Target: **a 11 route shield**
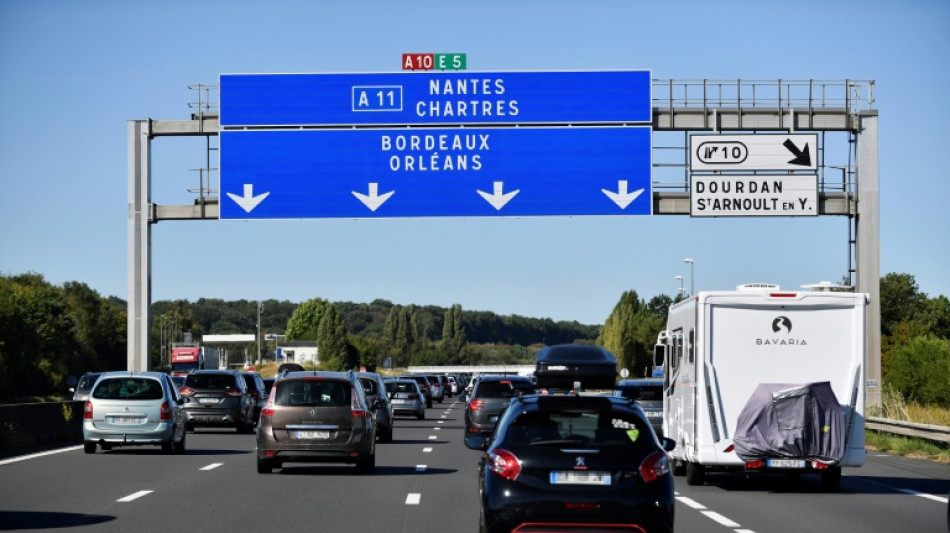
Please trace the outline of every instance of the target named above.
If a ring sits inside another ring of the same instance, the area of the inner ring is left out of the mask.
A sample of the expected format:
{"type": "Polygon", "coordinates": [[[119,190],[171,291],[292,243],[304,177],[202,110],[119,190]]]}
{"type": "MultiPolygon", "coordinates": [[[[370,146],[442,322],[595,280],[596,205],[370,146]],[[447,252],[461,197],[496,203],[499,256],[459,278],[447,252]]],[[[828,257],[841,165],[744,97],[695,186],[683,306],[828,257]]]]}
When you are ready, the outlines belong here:
{"type": "Polygon", "coordinates": [[[523,128],[489,128],[362,129],[350,130],[237,130],[220,132],[221,219],[531,216],[652,215],[651,166],[651,129],[647,127],[523,128]]]}

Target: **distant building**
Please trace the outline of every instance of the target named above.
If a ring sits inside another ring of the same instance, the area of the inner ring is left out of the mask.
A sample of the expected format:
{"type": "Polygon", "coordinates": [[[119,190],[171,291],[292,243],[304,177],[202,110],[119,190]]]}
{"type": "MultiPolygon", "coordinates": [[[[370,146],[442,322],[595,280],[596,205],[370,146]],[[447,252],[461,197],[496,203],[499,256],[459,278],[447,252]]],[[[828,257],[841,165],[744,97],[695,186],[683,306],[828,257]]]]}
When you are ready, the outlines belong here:
{"type": "Polygon", "coordinates": [[[310,364],[319,365],[317,341],[280,341],[277,345],[278,352],[277,357],[278,363],[283,362],[292,362],[300,364],[310,364]]]}

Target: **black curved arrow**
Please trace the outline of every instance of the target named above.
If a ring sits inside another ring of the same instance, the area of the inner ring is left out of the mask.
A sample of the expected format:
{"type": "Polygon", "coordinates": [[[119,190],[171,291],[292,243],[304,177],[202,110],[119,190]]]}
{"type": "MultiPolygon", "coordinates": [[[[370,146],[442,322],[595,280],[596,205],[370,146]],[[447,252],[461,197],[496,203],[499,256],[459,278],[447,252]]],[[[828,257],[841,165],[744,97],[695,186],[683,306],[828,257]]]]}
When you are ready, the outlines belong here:
{"type": "Polygon", "coordinates": [[[799,150],[798,148],[791,139],[787,139],[783,144],[786,148],[796,156],[794,159],[788,161],[788,163],[793,165],[810,166],[811,163],[808,143],[805,144],[804,150],[799,150]]]}

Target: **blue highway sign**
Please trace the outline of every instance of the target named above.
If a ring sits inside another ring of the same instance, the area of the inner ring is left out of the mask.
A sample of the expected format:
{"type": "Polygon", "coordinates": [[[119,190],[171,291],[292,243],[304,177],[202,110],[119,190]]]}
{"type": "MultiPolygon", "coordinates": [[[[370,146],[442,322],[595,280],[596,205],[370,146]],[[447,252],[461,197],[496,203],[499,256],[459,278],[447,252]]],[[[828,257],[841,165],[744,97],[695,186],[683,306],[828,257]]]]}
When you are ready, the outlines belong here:
{"type": "Polygon", "coordinates": [[[442,72],[267,74],[220,74],[220,127],[353,126],[539,124],[619,124],[652,122],[651,72],[647,70],[620,70],[616,71],[442,72]]]}
{"type": "Polygon", "coordinates": [[[651,165],[652,147],[651,127],[426,128],[396,129],[224,130],[220,132],[220,219],[333,218],[630,215],[652,215],[651,165]]]}

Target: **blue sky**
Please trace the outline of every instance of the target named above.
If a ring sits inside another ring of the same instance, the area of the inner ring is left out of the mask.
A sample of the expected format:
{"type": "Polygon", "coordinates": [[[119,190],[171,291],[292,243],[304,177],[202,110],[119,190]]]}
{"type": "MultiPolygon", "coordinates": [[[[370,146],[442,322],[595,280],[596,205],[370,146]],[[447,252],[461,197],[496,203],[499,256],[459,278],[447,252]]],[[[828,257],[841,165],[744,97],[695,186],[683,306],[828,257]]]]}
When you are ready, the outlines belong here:
{"type": "MultiPolygon", "coordinates": [[[[945,127],[950,121],[945,94],[950,87],[950,3],[945,1],[653,2],[615,1],[443,1],[399,2],[101,1],[97,2],[0,0],[0,273],[38,272],[51,282],[82,281],[104,296],[127,297],[127,121],[134,119],[185,119],[196,96],[188,85],[217,83],[219,73],[338,72],[398,72],[402,52],[465,52],[471,71],[650,69],[655,79],[874,80],[879,120],[881,272],[910,272],[927,295],[950,295],[950,229],[945,206],[950,195],[945,127]]],[[[695,259],[695,289],[727,289],[744,282],[769,281],[791,288],[823,280],[839,281],[847,272],[847,222],[843,217],[703,219],[680,216],[645,217],[428,218],[163,222],[153,227],[152,300],[213,298],[303,300],[315,297],[364,303],[380,297],[401,304],[461,305],[465,309],[602,324],[624,290],[634,289],[643,298],[678,292],[677,275],[691,276],[683,258],[695,259]]],[[[152,199],[159,204],[190,204],[205,158],[204,140],[195,138],[153,140],[152,199]]]]}

